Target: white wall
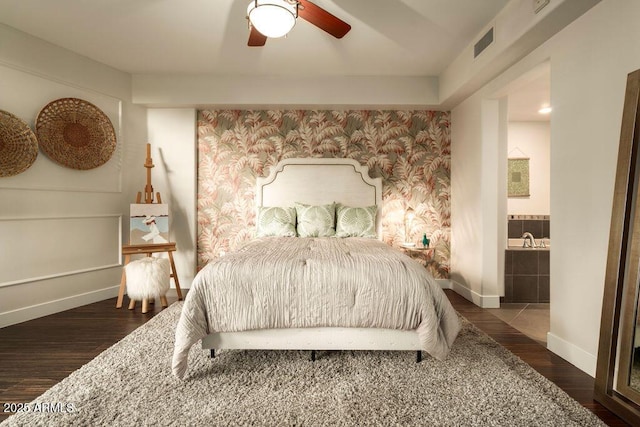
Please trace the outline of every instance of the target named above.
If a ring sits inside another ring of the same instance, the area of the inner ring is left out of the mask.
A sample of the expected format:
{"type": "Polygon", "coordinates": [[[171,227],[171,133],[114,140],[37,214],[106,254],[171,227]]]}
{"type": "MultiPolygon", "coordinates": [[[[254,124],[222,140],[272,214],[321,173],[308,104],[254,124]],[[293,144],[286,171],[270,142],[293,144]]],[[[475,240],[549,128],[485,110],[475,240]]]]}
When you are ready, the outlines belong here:
{"type": "Polygon", "coordinates": [[[499,297],[504,294],[504,260],[502,256],[506,239],[506,202],[504,195],[506,190],[506,167],[499,167],[506,157],[507,137],[506,125],[507,105],[504,99],[484,99],[476,93],[452,112],[452,163],[451,167],[452,193],[451,205],[452,215],[452,241],[450,278],[454,290],[484,308],[499,307],[499,297]]]}
{"type": "Polygon", "coordinates": [[[197,226],[197,148],[196,109],[149,109],[147,119],[149,138],[155,167],[151,170],[154,190],[161,193],[162,201],[169,204],[171,240],[176,242],[177,250],[174,257],[181,288],[188,288],[196,274],[197,256],[196,240],[197,226]]]}
{"type": "Polygon", "coordinates": [[[508,215],[550,215],[550,122],[508,122],[508,157],[520,157],[525,156],[529,158],[530,196],[521,198],[508,198],[508,215]]]}
{"type": "Polygon", "coordinates": [[[451,153],[451,221],[452,225],[451,240],[451,280],[464,288],[456,290],[481,306],[482,290],[482,244],[483,240],[482,225],[482,161],[482,146],[480,142],[481,114],[476,109],[477,103],[468,101],[452,111],[451,124],[451,138],[452,142],[451,153]]]}
{"type": "Polygon", "coordinates": [[[553,0],[536,15],[531,0],[511,0],[500,12],[476,37],[474,41],[467,46],[439,77],[439,91],[440,103],[447,107],[453,107],[472,94],[503,70],[518,61],[542,43],[589,9],[601,0],[553,0]],[[494,30],[494,42],[475,59],[473,53],[475,44],[492,26],[494,30]]]}
{"type": "Polygon", "coordinates": [[[459,285],[481,293],[486,274],[477,260],[483,257],[481,241],[498,237],[490,231],[475,227],[483,213],[482,197],[500,186],[499,182],[479,181],[479,169],[496,165],[479,155],[483,147],[474,148],[483,132],[483,124],[480,119],[484,99],[490,99],[507,84],[547,60],[551,63],[551,98],[554,109],[551,119],[551,191],[550,212],[553,217],[554,246],[551,252],[551,326],[547,341],[550,349],[591,375],[595,372],[607,248],[621,116],[627,73],[640,68],[640,27],[635,22],[640,14],[640,2],[633,0],[604,0],[570,25],[452,110],[452,255],[452,278],[466,280],[459,285]]]}
{"type": "Polygon", "coordinates": [[[623,104],[627,74],[640,68],[640,28],[637,24],[637,18],[640,14],[640,2],[633,0],[607,0],[595,8],[575,25],[566,29],[552,47],[551,97],[554,109],[551,125],[551,209],[553,224],[554,249],[551,253],[551,331],[549,337],[549,348],[569,357],[579,358],[584,350],[593,359],[587,372],[594,373],[595,369],[607,250],[623,104]],[[565,249],[557,252],[558,245],[565,249]]]}
{"type": "Polygon", "coordinates": [[[0,179],[0,327],[114,296],[117,292],[121,273],[119,248],[123,234],[120,220],[128,215],[130,171],[143,163],[144,148],[140,143],[146,140],[145,109],[131,104],[130,76],[0,24],[0,109],[13,113],[32,126],[39,110],[49,102],[62,97],[77,97],[94,103],[109,116],[118,134],[118,147],[115,154],[104,166],[88,171],[78,171],[57,165],[40,152],[34,164],[25,172],[16,176],[0,179]]]}
{"type": "Polygon", "coordinates": [[[434,77],[372,76],[347,76],[329,77],[307,76],[244,76],[192,75],[187,76],[165,75],[133,75],[133,101],[151,107],[213,105],[217,108],[250,108],[259,109],[274,108],[352,109],[373,106],[377,108],[416,108],[429,109],[438,106],[438,79],[434,77]]]}

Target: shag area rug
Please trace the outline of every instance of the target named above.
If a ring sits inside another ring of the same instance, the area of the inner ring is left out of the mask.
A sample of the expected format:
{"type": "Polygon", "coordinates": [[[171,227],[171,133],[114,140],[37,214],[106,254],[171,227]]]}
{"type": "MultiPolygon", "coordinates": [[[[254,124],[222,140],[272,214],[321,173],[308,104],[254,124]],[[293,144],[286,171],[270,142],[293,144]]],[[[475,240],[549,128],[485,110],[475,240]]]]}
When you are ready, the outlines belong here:
{"type": "Polygon", "coordinates": [[[598,418],[549,381],[464,319],[462,329],[448,358],[441,363],[425,354],[425,359],[417,365],[414,352],[359,351],[319,352],[317,362],[310,362],[308,351],[220,351],[214,360],[196,344],[190,351],[188,376],[183,382],[173,376],[170,369],[175,329],[182,305],[178,301],[29,404],[30,412],[17,413],[6,419],[2,426],[122,426],[271,425],[408,426],[414,425],[431,426],[587,426],[604,425],[598,418]]]}

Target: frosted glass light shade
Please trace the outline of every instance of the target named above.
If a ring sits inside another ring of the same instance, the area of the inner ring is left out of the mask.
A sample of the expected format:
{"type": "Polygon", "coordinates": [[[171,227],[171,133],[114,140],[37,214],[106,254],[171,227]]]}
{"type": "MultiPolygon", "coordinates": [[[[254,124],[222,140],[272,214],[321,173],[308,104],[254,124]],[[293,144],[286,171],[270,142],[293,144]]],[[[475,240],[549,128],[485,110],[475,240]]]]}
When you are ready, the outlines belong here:
{"type": "Polygon", "coordinates": [[[253,0],[248,6],[247,11],[247,15],[252,26],[263,35],[270,38],[277,38],[285,36],[294,26],[296,21],[297,11],[296,4],[292,4],[285,0],[253,0]]]}

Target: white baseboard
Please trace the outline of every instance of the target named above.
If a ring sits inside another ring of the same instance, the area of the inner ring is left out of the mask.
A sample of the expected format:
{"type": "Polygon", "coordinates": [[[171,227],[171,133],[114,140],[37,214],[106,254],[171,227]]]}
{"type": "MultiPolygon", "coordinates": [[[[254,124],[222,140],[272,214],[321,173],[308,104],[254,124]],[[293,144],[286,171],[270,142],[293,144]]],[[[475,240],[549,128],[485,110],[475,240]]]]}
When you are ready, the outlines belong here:
{"type": "Polygon", "coordinates": [[[6,312],[0,313],[0,328],[20,323],[60,312],[84,305],[115,297],[118,295],[119,285],[101,289],[81,294],[55,300],[22,308],[6,312]]]}
{"type": "Polygon", "coordinates": [[[564,359],[589,375],[595,377],[597,362],[597,356],[589,353],[573,344],[549,332],[547,334],[547,348],[551,351],[564,359]]]}
{"type": "Polygon", "coordinates": [[[469,288],[453,280],[447,279],[449,283],[448,287],[443,287],[443,289],[451,289],[468,300],[472,302],[478,306],[482,308],[500,308],[500,296],[496,295],[484,295],[480,294],[469,288]]]}
{"type": "Polygon", "coordinates": [[[451,285],[451,281],[448,279],[436,279],[436,282],[440,285],[441,289],[452,289],[451,285]]]}

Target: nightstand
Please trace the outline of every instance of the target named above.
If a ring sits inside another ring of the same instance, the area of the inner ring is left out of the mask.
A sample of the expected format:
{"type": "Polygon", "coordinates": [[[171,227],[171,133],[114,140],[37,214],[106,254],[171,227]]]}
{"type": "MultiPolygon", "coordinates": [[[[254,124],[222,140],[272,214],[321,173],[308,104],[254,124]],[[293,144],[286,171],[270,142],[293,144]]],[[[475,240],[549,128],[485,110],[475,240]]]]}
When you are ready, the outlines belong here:
{"type": "Polygon", "coordinates": [[[428,256],[432,257],[433,256],[434,248],[430,247],[412,246],[399,245],[397,247],[404,251],[408,253],[417,253],[428,256]]]}
{"type": "Polygon", "coordinates": [[[431,260],[432,262],[435,252],[435,248],[431,247],[413,246],[407,246],[400,244],[402,245],[393,245],[402,251],[407,255],[412,258],[422,263],[426,266],[431,260]]]}

